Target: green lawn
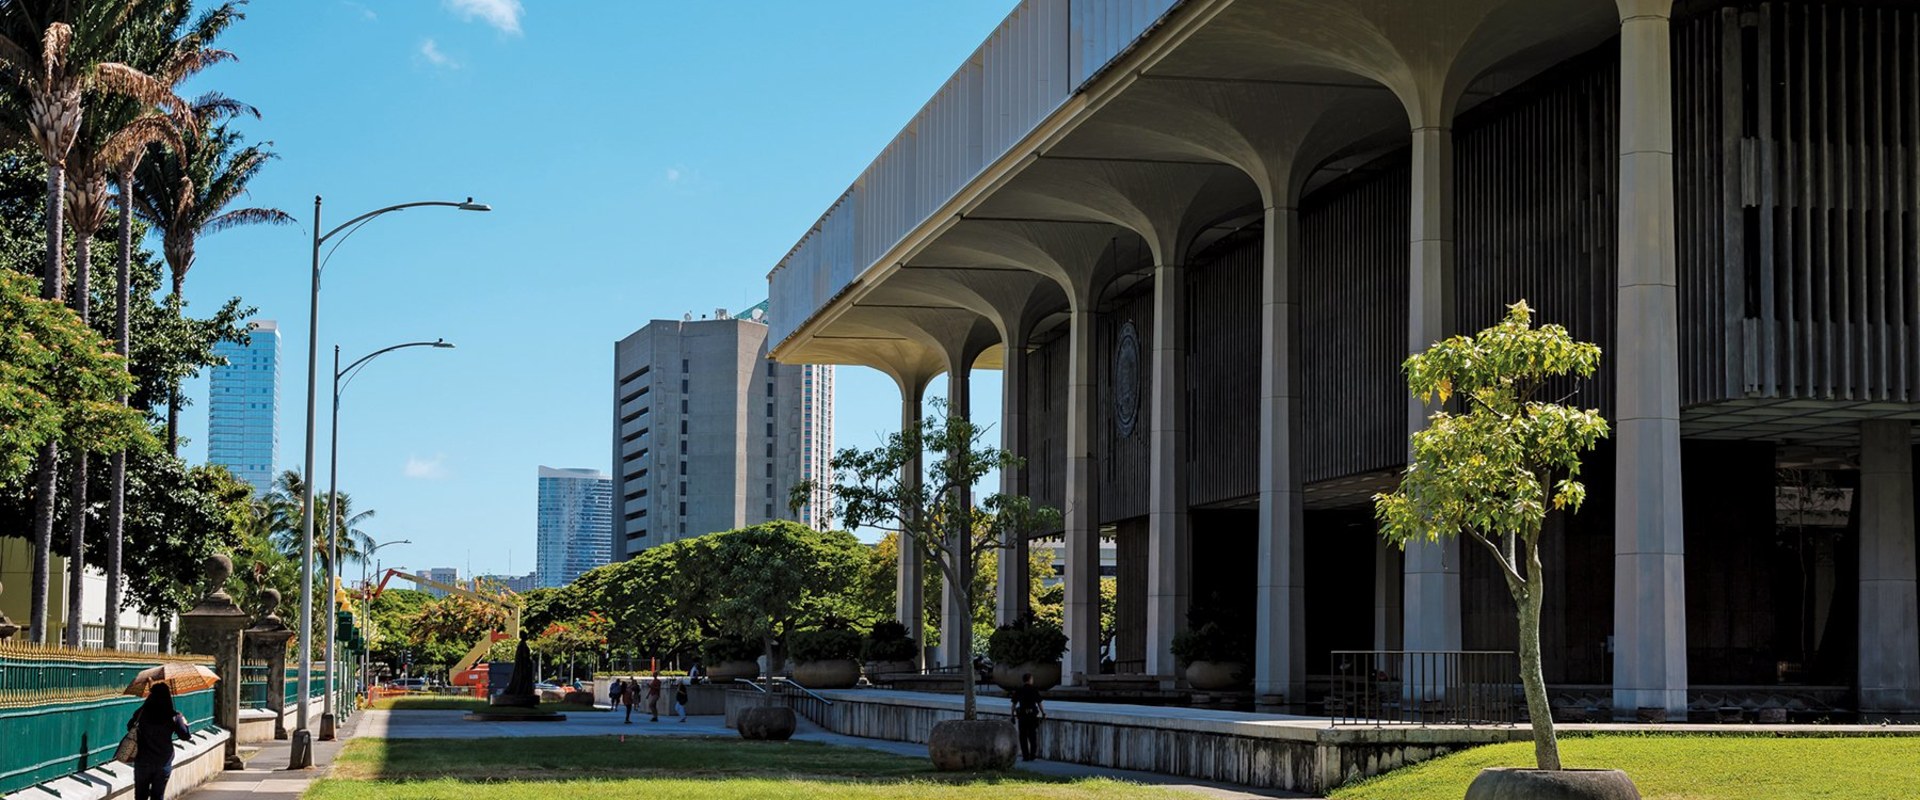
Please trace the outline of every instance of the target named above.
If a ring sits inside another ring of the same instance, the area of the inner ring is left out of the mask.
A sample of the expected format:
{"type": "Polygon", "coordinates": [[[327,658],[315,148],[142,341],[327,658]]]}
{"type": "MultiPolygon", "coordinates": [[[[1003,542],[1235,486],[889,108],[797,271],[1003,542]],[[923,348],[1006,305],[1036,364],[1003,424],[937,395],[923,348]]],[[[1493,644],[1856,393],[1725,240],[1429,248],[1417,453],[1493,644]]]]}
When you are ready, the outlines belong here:
{"type": "Polygon", "coordinates": [[[946,775],[933,772],[925,759],[807,742],[751,742],[729,737],[627,737],[608,736],[456,740],[354,739],[337,757],[330,777],[316,784],[305,796],[311,800],[505,800],[512,798],[592,797],[621,798],[849,798],[856,800],[905,797],[968,800],[1043,798],[1050,800],[1164,800],[1194,797],[1188,793],[1106,780],[1065,781],[1030,775],[946,775]]]}
{"type": "MultiPolygon", "coordinates": [[[[484,699],[456,696],[411,695],[379,699],[369,706],[374,709],[395,711],[426,710],[488,711],[500,713],[530,713],[529,709],[518,709],[511,707],[491,707],[484,699]]],[[[542,702],[537,709],[542,712],[551,711],[565,713],[606,711],[595,707],[563,703],[542,702]]]]}
{"type": "MultiPolygon", "coordinates": [[[[1760,797],[1865,800],[1920,797],[1920,737],[1834,738],[1801,738],[1678,736],[1602,736],[1565,738],[1561,742],[1563,762],[1567,767],[1623,769],[1631,776],[1646,800],[1743,800],[1760,797]]],[[[1493,766],[1533,766],[1532,742],[1519,742],[1478,748],[1437,759],[1344,787],[1332,793],[1333,800],[1458,800],[1480,769],[1493,766]]]]}

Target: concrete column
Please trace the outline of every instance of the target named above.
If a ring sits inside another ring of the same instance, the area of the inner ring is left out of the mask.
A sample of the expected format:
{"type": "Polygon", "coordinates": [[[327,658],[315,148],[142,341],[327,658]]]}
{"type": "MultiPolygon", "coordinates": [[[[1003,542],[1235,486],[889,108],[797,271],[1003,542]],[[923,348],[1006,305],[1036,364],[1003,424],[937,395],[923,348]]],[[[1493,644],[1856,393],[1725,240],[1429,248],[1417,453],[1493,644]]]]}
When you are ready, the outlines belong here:
{"type": "Polygon", "coordinates": [[[1255,673],[1256,702],[1267,705],[1302,699],[1305,678],[1303,525],[1300,396],[1300,291],[1298,213],[1294,208],[1268,208],[1265,213],[1260,383],[1258,555],[1255,673]]]}
{"type": "Polygon", "coordinates": [[[1093,431],[1097,397],[1093,368],[1095,320],[1091,297],[1074,298],[1070,319],[1070,349],[1066,417],[1066,468],[1063,510],[1065,550],[1064,622],[1070,646],[1063,664],[1063,679],[1070,684],[1084,685],[1086,676],[1099,673],[1099,572],[1100,552],[1097,486],[1093,431]]]}
{"type": "MultiPolygon", "coordinates": [[[[959,626],[971,626],[970,610],[961,590],[966,587],[957,587],[942,574],[942,607],[939,656],[941,666],[951,666],[969,663],[971,654],[959,650],[959,626]]],[[[949,371],[947,415],[957,419],[970,419],[970,381],[971,369],[963,357],[951,363],[949,371]]],[[[963,489],[955,492],[954,503],[964,516],[970,511],[972,501],[971,492],[963,489]]],[[[962,552],[962,543],[950,535],[945,547],[952,553],[962,552]]]]}
{"type": "Polygon", "coordinates": [[[1178,671],[1170,649],[1175,632],[1184,628],[1188,602],[1189,522],[1187,510],[1186,369],[1186,321],[1184,268],[1178,265],[1159,265],[1154,270],[1151,388],[1149,507],[1147,540],[1145,672],[1172,680],[1178,671]]]}
{"type": "MultiPolygon", "coordinates": [[[[1435,342],[1454,333],[1453,307],[1454,297],[1453,152],[1450,127],[1418,127],[1412,134],[1412,179],[1409,353],[1423,352],[1435,342]]],[[[1459,541],[1450,538],[1438,543],[1415,543],[1407,545],[1404,558],[1404,648],[1410,650],[1443,651],[1461,649],[1461,598],[1459,541]]],[[[1408,408],[1407,428],[1409,435],[1425,428],[1433,408],[1410,396],[1408,408]]]]}
{"type": "Polygon", "coordinates": [[[1911,422],[1886,420],[1861,422],[1860,544],[1858,706],[1862,713],[1912,713],[1920,710],[1920,608],[1916,599],[1915,491],[1911,422]]]}
{"type": "MultiPolygon", "coordinates": [[[[1022,458],[1031,457],[1025,445],[1023,408],[1027,341],[1025,332],[1016,325],[1008,334],[1003,359],[1001,449],[1022,458]]],[[[1023,615],[1029,609],[1030,557],[1029,543],[1024,537],[1003,543],[997,555],[996,596],[996,624],[1008,624],[1023,615]]],[[[1008,469],[1001,472],[1001,492],[1009,496],[1019,496],[1027,494],[1024,469],[1008,469]]]]}
{"type": "MultiPolygon", "coordinates": [[[[924,666],[925,645],[924,582],[926,561],[922,547],[910,537],[902,536],[899,543],[896,583],[895,618],[905,626],[913,638],[922,645],[914,658],[917,668],[924,666]]],[[[924,381],[907,380],[902,382],[901,430],[916,430],[922,422],[922,393],[925,387],[924,381]]],[[[917,451],[905,469],[907,473],[905,480],[909,487],[918,487],[923,479],[922,459],[917,451]]]]}
{"type": "Polygon", "coordinates": [[[1669,24],[1670,0],[1618,0],[1622,19],[1618,258],[1618,338],[1613,354],[1617,384],[1614,438],[1617,447],[1614,636],[1614,714],[1620,718],[1633,717],[1639,709],[1661,709],[1671,718],[1684,719],[1687,702],[1686,638],[1676,312],[1675,211],[1669,24]]]}

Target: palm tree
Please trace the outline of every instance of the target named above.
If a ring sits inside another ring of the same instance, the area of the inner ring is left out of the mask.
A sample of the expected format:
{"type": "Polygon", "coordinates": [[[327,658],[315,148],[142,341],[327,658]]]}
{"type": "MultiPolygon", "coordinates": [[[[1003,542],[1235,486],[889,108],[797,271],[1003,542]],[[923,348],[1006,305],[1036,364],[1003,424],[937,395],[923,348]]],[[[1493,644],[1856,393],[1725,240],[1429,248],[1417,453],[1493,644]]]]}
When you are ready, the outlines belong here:
{"type": "MultiPolygon", "coordinates": [[[[320,492],[315,495],[317,526],[314,532],[313,546],[320,570],[331,569],[331,542],[327,536],[325,510],[332,500],[337,519],[334,528],[339,541],[342,564],[362,560],[373,545],[372,537],[358,526],[377,515],[374,510],[354,511],[351,498],[347,493],[320,492]]],[[[307,485],[298,470],[286,470],[275,479],[273,489],[265,500],[267,523],[274,541],[289,556],[300,556],[302,544],[304,499],[307,485]]]]}
{"type": "MultiPolygon", "coordinates": [[[[227,208],[246,194],[247,185],[267,163],[277,157],[263,145],[246,145],[238,132],[214,121],[229,114],[230,107],[201,121],[202,130],[183,139],[182,146],[170,149],[155,145],[136,172],[134,199],[137,212],[162,232],[163,252],[172,280],[172,303],[178,308],[184,305],[183,283],[195,260],[198,237],[249,224],[291,224],[295,219],[279,209],[257,207],[227,208]]],[[[182,401],[177,384],[171,392],[167,421],[168,452],[177,453],[178,413],[182,401]]]]}
{"type": "MultiPolygon", "coordinates": [[[[184,119],[163,115],[122,100],[94,104],[110,115],[103,127],[116,131],[95,161],[109,174],[117,190],[118,224],[115,337],[117,351],[124,357],[130,356],[131,260],[133,245],[133,175],[149,146],[158,142],[180,146],[178,130],[192,128],[208,109],[226,107],[231,102],[215,94],[197,101],[184,119]]],[[[233,2],[224,3],[188,21],[189,2],[174,3],[161,23],[146,30],[159,34],[143,41],[127,41],[126,58],[154,75],[173,88],[207,67],[232,58],[232,54],[208,45],[241,16],[233,2]]],[[[126,454],[123,450],[112,455],[106,560],[107,584],[104,648],[118,648],[118,614],[121,592],[121,558],[125,510],[126,454]]],[[[123,394],[119,402],[126,405],[130,399],[123,394]]]]}
{"type": "MultiPolygon", "coordinates": [[[[5,116],[0,125],[34,144],[47,168],[46,215],[48,249],[41,293],[49,299],[63,299],[65,169],[68,155],[79,134],[85,97],[99,94],[122,95],[148,105],[177,104],[177,100],[164,84],[134,67],[105,58],[132,20],[145,17],[140,11],[158,0],[78,0],[10,0],[0,4],[0,92],[6,93],[5,116]]],[[[49,572],[58,449],[51,441],[41,449],[34,519],[34,551],[31,624],[34,641],[47,641],[49,572]]]]}

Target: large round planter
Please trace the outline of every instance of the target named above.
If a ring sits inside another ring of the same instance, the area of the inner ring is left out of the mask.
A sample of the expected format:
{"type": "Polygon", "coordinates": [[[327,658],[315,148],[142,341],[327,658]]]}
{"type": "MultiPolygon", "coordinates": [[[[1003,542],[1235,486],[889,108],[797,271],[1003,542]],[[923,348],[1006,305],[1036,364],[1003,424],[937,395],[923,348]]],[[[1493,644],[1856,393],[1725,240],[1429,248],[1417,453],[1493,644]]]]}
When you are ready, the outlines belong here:
{"type": "Polygon", "coordinates": [[[1247,674],[1246,665],[1241,662],[1225,662],[1197,660],[1188,665],[1184,673],[1189,686],[1195,690],[1208,691],[1218,691],[1234,688],[1244,684],[1244,678],[1247,674]]]}
{"type": "Polygon", "coordinates": [[[1042,663],[1033,663],[1006,665],[996,664],[993,668],[992,676],[995,684],[1009,691],[1019,688],[1022,684],[1023,675],[1032,674],[1034,681],[1034,685],[1037,690],[1044,691],[1057,687],[1061,681],[1061,664],[1057,661],[1042,663]]]}
{"type": "Polygon", "coordinates": [[[870,681],[886,679],[902,675],[914,675],[920,673],[918,668],[913,661],[868,661],[865,666],[865,673],[870,681]]]}
{"type": "Polygon", "coordinates": [[[1481,771],[1465,793],[1466,800],[1640,800],[1641,796],[1628,776],[1620,770],[1541,770],[1502,768],[1489,768],[1481,771]]]}
{"type": "Polygon", "coordinates": [[[759,667],[757,662],[749,660],[719,662],[707,670],[707,678],[711,683],[728,684],[740,678],[757,678],[759,674],[759,667]]]}
{"type": "Polygon", "coordinates": [[[736,720],[736,727],[742,739],[755,740],[772,740],[781,741],[789,739],[795,731],[797,723],[794,711],[787,706],[757,706],[739,710],[736,720]]]}
{"type": "Polygon", "coordinates": [[[934,724],[929,736],[928,745],[930,759],[937,770],[970,772],[1007,770],[1012,768],[1018,756],[1018,732],[1012,723],[996,720],[948,720],[934,724]]]}
{"type": "Polygon", "coordinates": [[[861,671],[859,663],[849,659],[821,661],[797,662],[792,666],[792,679],[800,685],[809,689],[844,689],[851,688],[857,684],[861,671]]]}

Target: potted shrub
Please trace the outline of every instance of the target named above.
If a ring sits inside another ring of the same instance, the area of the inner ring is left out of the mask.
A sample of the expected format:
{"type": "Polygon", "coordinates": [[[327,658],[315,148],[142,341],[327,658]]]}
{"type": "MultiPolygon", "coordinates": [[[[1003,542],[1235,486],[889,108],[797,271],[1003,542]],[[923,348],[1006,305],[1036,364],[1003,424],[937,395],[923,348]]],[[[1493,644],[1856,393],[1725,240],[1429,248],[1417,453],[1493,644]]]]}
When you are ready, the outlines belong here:
{"type": "Polygon", "coordinates": [[[1189,685],[1195,690],[1218,691],[1244,685],[1249,677],[1247,668],[1253,645],[1245,636],[1230,630],[1218,622],[1207,622],[1199,626],[1180,632],[1173,638],[1171,649],[1179,663],[1184,665],[1184,674],[1189,685]]]}
{"type": "Polygon", "coordinates": [[[713,683],[728,684],[740,678],[756,678],[759,673],[759,666],[756,660],[762,649],[760,642],[732,635],[723,635],[706,640],[701,647],[702,656],[706,663],[708,679],[713,683]]]}
{"type": "Polygon", "coordinates": [[[808,689],[844,689],[853,687],[858,681],[861,671],[858,659],[862,649],[862,638],[857,632],[841,628],[794,632],[787,640],[787,655],[792,663],[792,679],[808,689]]]}
{"type": "Polygon", "coordinates": [[[1043,691],[1059,685],[1061,678],[1061,658],[1067,647],[1068,639],[1060,629],[1052,624],[1035,621],[1029,618],[1013,622],[996,629],[989,639],[988,654],[993,663],[993,677],[996,684],[1010,691],[1020,686],[1024,674],[1032,674],[1036,688],[1043,691]]]}
{"type": "Polygon", "coordinates": [[[886,620],[875,624],[862,644],[861,657],[866,663],[866,673],[871,678],[886,675],[918,673],[919,643],[909,635],[905,626],[898,621],[886,620]]]}

